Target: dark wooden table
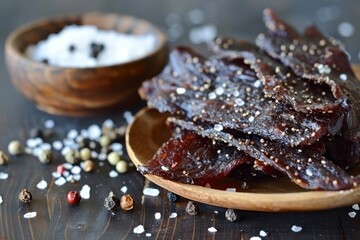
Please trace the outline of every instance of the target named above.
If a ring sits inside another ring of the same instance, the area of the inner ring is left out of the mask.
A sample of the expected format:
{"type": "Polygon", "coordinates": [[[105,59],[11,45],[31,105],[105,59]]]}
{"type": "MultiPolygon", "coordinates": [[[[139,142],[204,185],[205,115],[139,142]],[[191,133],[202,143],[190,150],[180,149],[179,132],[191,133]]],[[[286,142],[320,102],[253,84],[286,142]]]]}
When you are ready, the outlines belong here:
{"type": "MultiPolygon", "coordinates": [[[[360,239],[360,216],[350,217],[348,213],[354,211],[351,206],[327,211],[288,213],[269,213],[240,211],[240,220],[233,223],[226,220],[224,216],[226,209],[200,204],[200,213],[195,216],[188,216],[185,211],[186,199],[182,199],[177,203],[172,203],[167,200],[166,191],[147,181],[135,169],[111,179],[108,174],[112,167],[107,163],[102,167],[98,167],[96,172],[87,174],[82,173],[82,179],[75,184],[68,183],[62,186],[55,186],[51,172],[56,171],[56,166],[64,161],[60,155],[49,165],[43,165],[34,157],[26,154],[18,157],[11,156],[8,166],[0,166],[0,172],[7,172],[10,178],[0,181],[0,195],[4,201],[0,204],[0,239],[185,239],[249,239],[254,236],[258,236],[261,229],[268,234],[262,239],[360,239]],[[118,211],[112,214],[103,207],[104,199],[110,191],[121,196],[121,186],[126,186],[136,202],[134,210],[128,212],[118,211]],[[91,197],[74,207],[67,204],[65,197],[69,190],[80,190],[85,183],[91,187],[91,197]],[[25,187],[33,193],[33,202],[25,206],[18,201],[18,194],[25,187]],[[156,197],[143,196],[142,189],[148,186],[160,189],[160,195],[156,197]],[[36,184],[43,179],[50,185],[44,190],[37,189],[36,184]],[[145,227],[145,232],[139,235],[133,233],[133,229],[140,224],[145,227]],[[37,216],[32,219],[26,219],[22,216],[29,211],[37,211],[37,216]],[[290,230],[293,225],[302,226],[302,231],[297,233],[290,230]],[[160,220],[156,220],[154,216],[155,212],[160,212],[162,216],[160,220]],[[217,229],[217,233],[209,233],[208,228],[213,226],[217,229]],[[172,212],[177,212],[177,218],[168,218],[172,212]],[[144,233],[151,233],[151,237],[146,237],[144,233]]],[[[301,28],[311,23],[316,23],[326,34],[339,38],[346,44],[354,62],[359,62],[358,53],[360,49],[358,42],[360,35],[360,1],[348,1],[340,3],[336,1],[312,1],[310,7],[308,1],[210,1],[186,1],[168,0],[97,1],[93,0],[83,1],[32,1],[6,0],[1,3],[0,12],[0,56],[4,53],[3,45],[9,32],[19,25],[43,16],[73,12],[99,11],[124,13],[140,16],[153,22],[169,33],[171,44],[192,44],[188,39],[190,29],[207,24],[216,26],[219,34],[229,35],[251,40],[262,30],[261,13],[262,9],[268,6],[273,8],[284,18],[301,28]],[[350,22],[356,31],[349,38],[339,34],[338,25],[344,22],[350,22]],[[203,20],[200,13],[204,13],[203,20]]],[[[106,119],[110,118],[117,124],[124,124],[123,111],[128,110],[134,113],[145,104],[141,103],[112,113],[86,118],[69,118],[49,115],[36,109],[33,103],[28,101],[13,88],[7,73],[3,58],[0,58],[0,149],[7,151],[7,145],[12,139],[17,139],[24,143],[29,135],[29,130],[35,127],[44,129],[44,122],[49,119],[55,120],[54,139],[62,139],[70,129],[83,129],[92,124],[100,124],[106,119]]]]}

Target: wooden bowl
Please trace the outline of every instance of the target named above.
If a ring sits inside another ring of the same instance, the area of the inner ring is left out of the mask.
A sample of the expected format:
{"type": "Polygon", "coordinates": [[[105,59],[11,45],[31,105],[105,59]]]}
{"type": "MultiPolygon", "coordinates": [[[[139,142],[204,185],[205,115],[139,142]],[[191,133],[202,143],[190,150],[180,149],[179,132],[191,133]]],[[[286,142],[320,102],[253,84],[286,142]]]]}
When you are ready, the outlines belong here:
{"type": "Polygon", "coordinates": [[[124,105],[138,98],[137,91],[142,81],[159,73],[167,62],[168,52],[166,36],[156,27],[144,20],[130,16],[113,14],[93,13],[45,19],[23,26],[11,33],[6,42],[5,51],[6,60],[11,79],[16,88],[29,99],[34,101],[38,108],[52,114],[74,116],[89,115],[121,105],[124,105]],[[154,33],[157,39],[157,44],[153,51],[145,56],[126,63],[102,67],[74,68],[52,66],[29,59],[23,54],[27,47],[47,38],[50,34],[59,32],[63,27],[71,24],[82,25],[94,25],[101,29],[110,30],[135,34],[154,33]]]}

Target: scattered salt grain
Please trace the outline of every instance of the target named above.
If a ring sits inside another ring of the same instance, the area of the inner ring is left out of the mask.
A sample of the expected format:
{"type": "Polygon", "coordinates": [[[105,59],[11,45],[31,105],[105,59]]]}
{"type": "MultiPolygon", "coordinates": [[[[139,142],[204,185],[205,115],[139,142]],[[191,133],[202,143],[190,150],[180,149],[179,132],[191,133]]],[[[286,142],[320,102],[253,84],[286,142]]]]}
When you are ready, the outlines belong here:
{"type": "Polygon", "coordinates": [[[123,116],[128,124],[129,124],[133,121],[134,117],[130,111],[125,111],[123,115],[123,116]]]}
{"type": "Polygon", "coordinates": [[[99,138],[101,135],[101,129],[98,125],[94,124],[88,127],[88,135],[89,133],[88,137],[92,140],[95,140],[99,138]]]}
{"type": "Polygon", "coordinates": [[[170,214],[169,218],[176,218],[177,217],[177,213],[174,213],[174,212],[170,214]]]}
{"type": "Polygon", "coordinates": [[[211,99],[216,99],[217,96],[216,95],[214,92],[210,92],[208,95],[208,98],[211,99]]]}
{"type": "Polygon", "coordinates": [[[194,24],[200,24],[204,21],[205,15],[204,17],[204,12],[200,9],[192,9],[188,14],[189,21],[194,24]]]}
{"type": "Polygon", "coordinates": [[[45,180],[41,180],[36,186],[37,188],[41,190],[45,189],[48,185],[46,181],[45,180]]]}
{"type": "Polygon", "coordinates": [[[114,170],[111,170],[109,173],[109,177],[114,178],[118,176],[118,172],[114,170]]]}
{"type": "Polygon", "coordinates": [[[192,43],[197,44],[201,43],[206,42],[212,41],[216,36],[218,31],[216,26],[214,25],[208,24],[210,25],[204,25],[199,27],[195,27],[190,30],[189,35],[189,39],[190,39],[192,43]]]}
{"type": "Polygon", "coordinates": [[[30,148],[34,148],[43,142],[42,141],[40,138],[31,138],[26,140],[26,145],[30,148]]]}
{"type": "Polygon", "coordinates": [[[55,178],[57,178],[61,177],[61,173],[57,172],[52,172],[52,176],[55,178]]]}
{"type": "Polygon", "coordinates": [[[67,138],[71,139],[75,139],[78,135],[78,131],[74,129],[72,129],[68,132],[67,137],[67,138]]]}
{"type": "Polygon", "coordinates": [[[0,196],[0,205],[3,201],[2,196],[0,196]]]}
{"type": "Polygon", "coordinates": [[[219,132],[223,130],[223,126],[220,124],[215,124],[214,126],[214,130],[219,131],[219,132]]]}
{"type": "Polygon", "coordinates": [[[120,190],[122,191],[120,192],[126,193],[128,189],[126,186],[123,186],[120,190]]]}
{"type": "Polygon", "coordinates": [[[268,234],[264,231],[262,229],[259,233],[260,236],[262,237],[266,237],[267,235],[268,234]]]}
{"type": "Polygon", "coordinates": [[[354,218],[356,216],[356,212],[352,211],[353,212],[349,212],[348,215],[352,218],[354,218]]]}
{"type": "Polygon", "coordinates": [[[0,172],[0,180],[6,180],[9,176],[9,174],[4,172],[0,172]]]}
{"type": "Polygon", "coordinates": [[[69,182],[73,181],[74,177],[73,179],[73,175],[70,175],[66,177],[66,181],[69,182]]]}
{"type": "Polygon", "coordinates": [[[74,168],[71,169],[71,173],[74,174],[80,174],[81,172],[81,167],[76,165],[72,167],[74,168]]]}
{"type": "Polygon", "coordinates": [[[158,212],[154,214],[156,220],[159,220],[161,217],[161,213],[158,212]]]}
{"type": "Polygon", "coordinates": [[[50,120],[46,120],[44,124],[45,128],[50,129],[54,128],[55,124],[55,122],[53,120],[49,119],[50,120]]]}
{"type": "Polygon", "coordinates": [[[213,211],[215,212],[213,213],[218,214],[218,211],[216,210],[213,211]]]}
{"type": "Polygon", "coordinates": [[[52,147],[56,150],[61,150],[63,147],[63,145],[61,141],[57,140],[52,143],[52,147]]]}
{"type": "Polygon", "coordinates": [[[347,79],[347,75],[343,73],[344,74],[340,74],[340,79],[344,81],[348,80],[347,79]]]}
{"type": "Polygon", "coordinates": [[[261,240],[261,238],[257,236],[254,236],[249,239],[251,240],[261,240]]]}
{"type": "Polygon", "coordinates": [[[97,160],[103,161],[107,159],[107,154],[103,152],[102,152],[100,153],[99,153],[97,157],[99,159],[97,160]]]}
{"type": "Polygon", "coordinates": [[[255,116],[250,116],[248,119],[249,122],[253,122],[255,118],[253,117],[255,116]]]}
{"type": "Polygon", "coordinates": [[[360,204],[354,204],[353,206],[352,204],[352,208],[355,210],[360,210],[359,205],[360,204]]]}
{"type": "Polygon", "coordinates": [[[62,164],[64,168],[69,170],[73,168],[73,165],[70,163],[65,163],[63,164],[62,164]]]}
{"type": "Polygon", "coordinates": [[[145,236],[147,237],[151,237],[153,235],[150,233],[146,233],[145,236]]]}
{"type": "Polygon", "coordinates": [[[103,123],[103,127],[110,128],[111,128],[115,125],[114,124],[113,120],[109,119],[106,119],[103,123]]]}
{"type": "Polygon", "coordinates": [[[60,177],[56,180],[55,181],[54,183],[58,186],[64,185],[66,183],[66,179],[64,177],[60,177]]]}
{"type": "Polygon", "coordinates": [[[144,232],[145,230],[143,226],[144,225],[138,225],[138,226],[134,228],[133,232],[136,234],[140,234],[144,232]]]}
{"type": "Polygon", "coordinates": [[[161,166],[161,169],[164,171],[169,171],[169,168],[165,167],[166,166],[161,166]]]}
{"type": "Polygon", "coordinates": [[[36,217],[37,216],[37,212],[29,212],[25,214],[24,213],[24,218],[28,218],[27,219],[36,217]]]}
{"type": "Polygon", "coordinates": [[[309,169],[306,169],[305,173],[309,176],[313,176],[313,172],[309,169]]]}
{"type": "Polygon", "coordinates": [[[256,80],[253,85],[255,88],[259,88],[261,85],[261,81],[260,80],[256,80]]]}
{"type": "Polygon", "coordinates": [[[65,177],[67,177],[71,174],[70,173],[69,171],[65,171],[61,174],[65,177]]]}
{"type": "Polygon", "coordinates": [[[89,199],[90,197],[90,192],[91,188],[87,185],[85,184],[80,191],[80,195],[82,199],[89,199]]]}
{"type": "Polygon", "coordinates": [[[239,106],[243,106],[245,103],[241,98],[237,98],[235,101],[235,103],[239,106]]]}
{"type": "Polygon", "coordinates": [[[236,188],[227,188],[226,191],[229,192],[236,192],[236,188]]]}
{"type": "Polygon", "coordinates": [[[224,94],[224,88],[222,87],[217,87],[215,90],[216,95],[220,96],[220,95],[224,94]]]}
{"type": "Polygon", "coordinates": [[[119,151],[123,149],[123,147],[121,143],[114,143],[110,145],[110,148],[114,151],[119,151]]]}
{"type": "Polygon", "coordinates": [[[77,181],[79,181],[81,179],[81,175],[79,174],[76,174],[72,175],[74,180],[77,181]]]}
{"type": "Polygon", "coordinates": [[[294,225],[291,227],[291,230],[294,232],[300,232],[302,229],[302,227],[294,225]]]}
{"type": "Polygon", "coordinates": [[[143,194],[149,196],[158,196],[160,192],[158,189],[152,188],[146,188],[143,190],[143,194]]]}
{"type": "Polygon", "coordinates": [[[208,231],[212,233],[218,232],[217,231],[217,229],[213,227],[209,227],[211,228],[208,228],[208,231]]]}
{"type": "Polygon", "coordinates": [[[339,24],[338,29],[338,33],[343,37],[351,37],[354,33],[355,30],[353,25],[351,23],[347,22],[343,22],[339,24]]]}
{"type": "Polygon", "coordinates": [[[184,88],[177,88],[176,90],[177,94],[181,95],[186,93],[186,89],[184,88]]]}

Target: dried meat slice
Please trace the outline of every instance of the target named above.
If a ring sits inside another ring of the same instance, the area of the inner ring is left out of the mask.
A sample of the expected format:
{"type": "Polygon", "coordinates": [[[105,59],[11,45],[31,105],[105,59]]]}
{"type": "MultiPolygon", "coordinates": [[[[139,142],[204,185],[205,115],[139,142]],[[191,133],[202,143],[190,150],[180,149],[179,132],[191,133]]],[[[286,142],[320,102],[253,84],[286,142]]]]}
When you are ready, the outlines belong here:
{"type": "Polygon", "coordinates": [[[303,35],[298,34],[292,27],[284,22],[275,15],[273,11],[268,9],[264,11],[264,19],[269,33],[259,35],[256,41],[256,44],[274,58],[278,59],[286,66],[290,67],[296,75],[320,83],[324,83],[330,86],[334,97],[337,99],[345,99],[344,105],[348,108],[342,133],[345,138],[357,144],[360,142],[360,82],[355,77],[350,64],[348,56],[343,47],[339,42],[334,39],[329,39],[325,37],[314,27],[307,28],[303,35]]]}
{"type": "Polygon", "coordinates": [[[214,140],[222,142],[235,147],[240,151],[284,173],[295,183],[300,186],[307,189],[338,190],[349,189],[357,186],[360,181],[359,176],[355,177],[349,175],[345,171],[322,156],[325,150],[321,142],[303,148],[286,146],[272,141],[267,140],[255,135],[248,135],[237,132],[216,131],[213,126],[206,123],[198,122],[197,123],[169,117],[168,121],[173,124],[189,131],[193,131],[202,136],[210,138],[214,140]]]}
{"type": "MultiPolygon", "coordinates": [[[[194,67],[187,67],[193,70],[192,74],[183,70],[182,75],[172,74],[171,65],[175,58],[177,62],[192,64],[191,50],[184,53],[191,58],[189,59],[183,55],[184,49],[171,52],[169,68],[158,77],[144,83],[140,91],[142,97],[147,100],[150,107],[156,108],[162,112],[167,111],[176,114],[183,114],[186,118],[195,120],[200,119],[226,128],[233,129],[251,134],[256,134],[272,140],[280,141],[293,146],[311,144],[315,142],[328,132],[328,127],[330,120],[321,122],[318,117],[295,111],[287,105],[277,104],[274,100],[265,98],[262,92],[262,87],[254,72],[240,59],[223,60],[219,59],[210,60],[203,63],[204,68],[194,67]],[[197,86],[199,80],[206,84],[197,86]],[[194,73],[194,69],[198,69],[199,73],[194,73]],[[197,84],[189,84],[193,81],[197,84]]],[[[199,60],[195,60],[197,65],[199,60]]]]}
{"type": "Polygon", "coordinates": [[[183,132],[176,138],[172,138],[161,146],[154,156],[146,165],[138,166],[138,170],[144,174],[153,174],[169,180],[190,184],[203,185],[210,183],[216,180],[225,178],[233,169],[242,164],[250,164],[254,162],[254,159],[239,151],[234,147],[230,147],[223,143],[213,144],[212,140],[208,138],[202,137],[192,132],[183,132]]]}

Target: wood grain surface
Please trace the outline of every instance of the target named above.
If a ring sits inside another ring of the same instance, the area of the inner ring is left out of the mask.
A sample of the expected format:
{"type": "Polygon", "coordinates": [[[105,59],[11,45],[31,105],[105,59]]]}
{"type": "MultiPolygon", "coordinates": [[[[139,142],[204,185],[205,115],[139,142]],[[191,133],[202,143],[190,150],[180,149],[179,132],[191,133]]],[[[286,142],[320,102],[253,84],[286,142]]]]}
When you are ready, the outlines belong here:
{"type": "MultiPolygon", "coordinates": [[[[0,195],[4,201],[0,204],[0,239],[167,239],[241,239],[248,240],[254,236],[258,236],[261,230],[267,232],[267,236],[261,239],[324,239],[328,240],[351,239],[360,239],[360,212],[351,208],[351,206],[325,211],[286,213],[270,213],[246,211],[239,211],[240,217],[239,221],[233,223],[226,220],[224,216],[226,209],[200,204],[200,212],[195,217],[185,214],[185,206],[188,200],[183,198],[177,203],[172,203],[167,200],[166,191],[155,185],[146,181],[144,177],[134,169],[116,178],[109,178],[108,174],[112,167],[106,164],[95,173],[83,174],[80,182],[59,187],[54,184],[51,174],[63,160],[58,156],[51,165],[42,165],[31,155],[11,157],[8,166],[0,166],[0,172],[10,173],[8,180],[0,180],[0,195]],[[103,202],[110,190],[121,196],[120,188],[125,185],[128,187],[128,193],[132,194],[136,202],[135,210],[128,212],[117,211],[113,216],[103,206],[103,202]],[[91,196],[89,200],[84,200],[76,207],[69,206],[66,202],[65,195],[70,190],[80,190],[85,183],[91,187],[91,196]],[[33,194],[33,201],[28,207],[18,202],[18,193],[24,188],[28,188],[33,194]],[[142,189],[148,186],[157,188],[161,191],[158,197],[143,196],[142,189]],[[140,224],[144,226],[146,232],[139,235],[133,233],[133,229],[140,224]],[[36,184],[43,179],[50,185],[44,190],[37,189],[36,184]],[[23,214],[30,211],[37,211],[37,217],[30,219],[24,219],[23,214]],[[302,227],[301,231],[296,233],[291,230],[293,225],[302,227]],[[162,214],[161,220],[156,220],[154,215],[157,211],[162,214]],[[209,233],[208,228],[213,226],[217,229],[217,233],[209,233]],[[177,218],[168,218],[172,212],[177,212],[177,218]],[[358,213],[354,218],[349,217],[349,211],[358,213]],[[145,233],[151,233],[152,237],[146,237],[145,233]]],[[[263,29],[260,14],[263,8],[270,6],[291,22],[301,27],[313,20],[328,34],[338,37],[337,27],[340,22],[345,21],[353,23],[356,30],[353,37],[342,39],[346,44],[355,62],[359,62],[357,58],[359,29],[359,1],[347,1],[340,4],[335,1],[299,1],[293,2],[281,0],[272,2],[266,1],[224,1],[217,0],[209,2],[204,0],[193,2],[189,1],[167,0],[98,1],[94,0],[82,1],[50,1],[40,0],[32,1],[6,0],[1,3],[0,12],[0,56],[4,55],[3,45],[8,34],[17,26],[44,16],[75,12],[101,11],[123,13],[142,17],[158,25],[167,31],[169,27],[169,13],[179,14],[184,33],[171,44],[189,43],[188,34],[193,25],[188,22],[188,14],[196,8],[205,12],[204,24],[216,24],[220,34],[252,39],[263,29]],[[318,11],[334,4],[342,14],[339,18],[330,22],[323,22],[317,18],[318,11]]],[[[7,144],[15,138],[23,142],[27,139],[29,130],[34,127],[43,127],[46,120],[52,118],[55,122],[55,139],[64,137],[68,130],[85,128],[94,123],[101,123],[109,117],[117,123],[123,122],[123,111],[130,110],[134,113],[144,107],[144,103],[133,104],[96,117],[78,118],[71,118],[52,116],[38,110],[34,104],[23,97],[11,84],[8,72],[5,67],[4,58],[0,57],[0,149],[7,151],[7,144]]]]}

